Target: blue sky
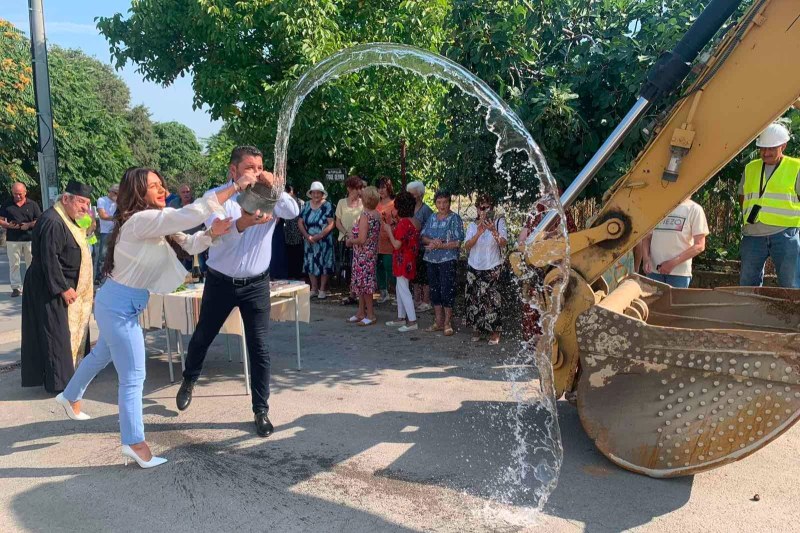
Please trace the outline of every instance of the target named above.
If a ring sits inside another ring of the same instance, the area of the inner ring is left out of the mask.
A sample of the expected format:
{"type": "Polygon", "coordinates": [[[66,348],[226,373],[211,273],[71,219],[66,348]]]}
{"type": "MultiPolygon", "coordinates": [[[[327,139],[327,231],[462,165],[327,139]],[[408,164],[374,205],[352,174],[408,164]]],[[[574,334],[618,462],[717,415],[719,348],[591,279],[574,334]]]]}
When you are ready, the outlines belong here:
{"type": "MultiPolygon", "coordinates": [[[[107,41],[98,33],[93,19],[98,16],[110,16],[118,12],[126,14],[131,4],[130,0],[44,0],[45,29],[48,43],[81,50],[110,65],[110,57],[107,41]]],[[[192,109],[193,92],[190,77],[179,78],[173,85],[166,87],[143,81],[141,76],[135,72],[135,68],[129,64],[119,74],[130,88],[132,105],[144,104],[152,112],[152,119],[159,122],[178,121],[192,128],[201,140],[217,132],[222,125],[221,121],[213,121],[204,111],[192,109]]],[[[0,0],[0,17],[8,20],[29,34],[28,0],[0,0]]]]}

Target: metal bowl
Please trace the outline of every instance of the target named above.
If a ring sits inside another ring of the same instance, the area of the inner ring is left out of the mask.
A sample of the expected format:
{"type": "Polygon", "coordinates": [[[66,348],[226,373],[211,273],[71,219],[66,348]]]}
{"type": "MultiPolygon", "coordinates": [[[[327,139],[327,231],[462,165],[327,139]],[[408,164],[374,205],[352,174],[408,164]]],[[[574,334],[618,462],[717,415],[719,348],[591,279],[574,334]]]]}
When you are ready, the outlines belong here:
{"type": "Polygon", "coordinates": [[[240,205],[243,211],[251,214],[260,210],[261,214],[272,214],[275,205],[279,198],[279,193],[273,188],[261,183],[256,183],[241,192],[238,196],[237,201],[240,205]]]}

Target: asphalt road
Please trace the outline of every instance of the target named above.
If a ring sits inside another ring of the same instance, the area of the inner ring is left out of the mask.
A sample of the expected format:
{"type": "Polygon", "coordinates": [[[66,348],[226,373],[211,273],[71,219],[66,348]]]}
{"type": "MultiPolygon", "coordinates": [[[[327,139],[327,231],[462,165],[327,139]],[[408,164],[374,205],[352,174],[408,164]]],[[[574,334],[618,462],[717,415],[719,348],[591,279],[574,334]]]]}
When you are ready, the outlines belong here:
{"type": "MultiPolygon", "coordinates": [[[[516,442],[506,416],[516,405],[510,401],[501,363],[511,343],[495,348],[471,345],[465,332],[448,339],[421,332],[407,337],[379,326],[360,328],[343,323],[351,309],[314,304],[311,325],[302,325],[305,371],[293,370],[294,325],[278,324],[273,327],[273,391],[270,414],[277,431],[268,440],[256,437],[237,355],[229,363],[222,339],[216,343],[190,410],[178,413],[173,399],[178,387],[169,383],[165,357],[155,353],[163,340],[153,334],[145,394],[145,421],[148,438],[156,452],[170,459],[168,464],[149,471],[122,466],[117,425],[116,374],[110,367],[91,385],[83,408],[95,418],[84,423],[72,422],[44,391],[20,388],[18,368],[0,372],[0,522],[2,531],[479,531],[782,531],[799,530],[800,428],[796,428],[752,457],[708,473],[674,480],[654,480],[621,470],[602,457],[583,433],[575,409],[561,402],[558,417],[563,432],[564,462],[558,485],[541,513],[529,510],[536,502],[533,490],[510,492],[502,477],[513,463],[512,450],[516,442]]],[[[389,319],[392,307],[380,308],[381,319],[389,319]]],[[[540,415],[531,415],[526,423],[541,423],[540,415]]],[[[523,484],[536,489],[529,476],[523,484]]]]}

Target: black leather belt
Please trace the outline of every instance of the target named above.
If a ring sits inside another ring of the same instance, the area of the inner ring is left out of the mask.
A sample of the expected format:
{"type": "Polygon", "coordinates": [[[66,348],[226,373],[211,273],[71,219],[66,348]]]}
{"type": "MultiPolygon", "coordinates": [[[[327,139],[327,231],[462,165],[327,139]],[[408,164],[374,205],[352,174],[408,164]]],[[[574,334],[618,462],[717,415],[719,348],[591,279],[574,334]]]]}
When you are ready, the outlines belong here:
{"type": "Polygon", "coordinates": [[[244,287],[253,283],[269,278],[269,272],[267,271],[261,274],[252,277],[238,278],[232,277],[219,272],[209,267],[208,270],[209,274],[226,281],[237,287],[244,287]]]}

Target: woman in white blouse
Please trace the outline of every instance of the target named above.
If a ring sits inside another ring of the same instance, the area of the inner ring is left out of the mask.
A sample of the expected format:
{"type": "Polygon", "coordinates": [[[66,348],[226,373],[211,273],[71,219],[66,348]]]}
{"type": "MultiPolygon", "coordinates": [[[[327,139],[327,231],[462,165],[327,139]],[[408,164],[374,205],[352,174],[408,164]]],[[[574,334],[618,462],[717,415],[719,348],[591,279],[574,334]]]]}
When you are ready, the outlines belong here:
{"type": "Polygon", "coordinates": [[[493,199],[487,195],[482,195],[477,200],[478,219],[468,226],[465,238],[465,249],[469,252],[466,291],[466,321],[473,329],[472,341],[477,342],[481,340],[482,335],[489,334],[489,344],[494,345],[499,343],[502,326],[501,308],[502,304],[500,281],[504,260],[504,251],[507,244],[507,229],[505,219],[501,217],[496,219],[493,212],[493,199]]]}
{"type": "Polygon", "coordinates": [[[231,225],[230,219],[217,219],[207,231],[188,235],[181,232],[203,223],[215,212],[225,214],[220,205],[235,193],[257,181],[255,176],[242,177],[227,187],[206,193],[202,198],[180,209],[165,208],[167,192],[163,177],[156,171],[143,168],[127,169],[120,185],[114,229],[111,235],[104,271],[108,278],[96,295],[95,316],[100,332],[96,346],[82,361],[63,393],[56,398],[72,420],[85,420],[91,418],[80,410],[80,401],[90,382],[109,362],[113,361],[119,380],[118,400],[122,447],[125,464],[132,459],[145,469],[165,463],[166,459],[153,456],[145,440],[142,413],[142,394],[145,375],[145,354],[143,334],[137,318],[147,305],[149,292],[170,293],[184,281],[186,272],[178,258],[178,253],[194,255],[208,248],[213,238],[228,232],[231,225]]]}

